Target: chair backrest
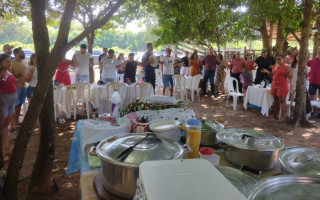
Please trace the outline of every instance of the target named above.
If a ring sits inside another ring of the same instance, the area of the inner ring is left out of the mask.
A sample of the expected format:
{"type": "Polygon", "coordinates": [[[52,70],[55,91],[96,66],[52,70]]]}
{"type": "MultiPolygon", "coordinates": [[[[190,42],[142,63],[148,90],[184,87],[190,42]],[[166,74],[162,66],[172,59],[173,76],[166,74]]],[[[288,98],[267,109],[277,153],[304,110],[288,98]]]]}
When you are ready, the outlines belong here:
{"type": "Polygon", "coordinates": [[[181,89],[182,87],[182,79],[185,78],[181,75],[174,75],[173,77],[174,87],[177,89],[181,89]]]}
{"type": "Polygon", "coordinates": [[[238,80],[232,77],[228,77],[227,79],[229,92],[230,94],[230,92],[234,92],[239,91],[239,85],[238,80]],[[236,91],[233,84],[234,80],[236,83],[236,91]]]}
{"type": "Polygon", "coordinates": [[[54,99],[54,105],[58,104],[59,96],[59,92],[60,88],[58,86],[54,85],[53,85],[54,99]]]}
{"type": "Polygon", "coordinates": [[[72,93],[73,101],[76,102],[80,102],[78,101],[84,102],[89,101],[90,95],[90,85],[89,83],[81,82],[76,82],[71,85],[72,91],[74,87],[76,91],[76,96],[75,98],[73,91],[72,93]],[[89,99],[86,99],[86,95],[87,97],[89,99]],[[87,95],[84,94],[87,93],[87,95]]]}
{"type": "Polygon", "coordinates": [[[199,74],[194,76],[193,75],[191,82],[191,89],[197,89],[199,86],[200,81],[202,76],[199,74]]]}
{"type": "Polygon", "coordinates": [[[111,97],[111,96],[116,89],[119,93],[121,97],[122,96],[124,92],[125,84],[123,83],[117,82],[115,83],[111,83],[107,85],[107,99],[108,101],[111,97]]]}
{"type": "Polygon", "coordinates": [[[145,82],[141,82],[143,83],[139,83],[135,84],[134,88],[135,94],[135,98],[137,99],[141,99],[147,97],[148,93],[148,89],[150,86],[153,90],[153,88],[152,84],[145,82]],[[138,89],[139,87],[139,92],[140,92],[138,96],[138,89]]]}

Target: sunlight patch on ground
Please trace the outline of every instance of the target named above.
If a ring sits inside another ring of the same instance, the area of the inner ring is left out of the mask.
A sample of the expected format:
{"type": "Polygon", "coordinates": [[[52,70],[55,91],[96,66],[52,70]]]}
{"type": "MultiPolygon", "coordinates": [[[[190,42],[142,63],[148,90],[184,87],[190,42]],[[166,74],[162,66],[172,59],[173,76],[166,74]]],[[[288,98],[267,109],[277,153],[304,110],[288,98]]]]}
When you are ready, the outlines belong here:
{"type": "Polygon", "coordinates": [[[68,182],[62,185],[63,186],[64,186],[68,188],[72,187],[73,186],[71,182],[68,182]]]}
{"type": "Polygon", "coordinates": [[[67,167],[65,167],[64,170],[65,172],[67,169],[67,167]]]}
{"type": "Polygon", "coordinates": [[[208,118],[206,117],[202,117],[202,119],[206,120],[208,118]]]}
{"type": "Polygon", "coordinates": [[[57,135],[62,136],[64,135],[64,133],[60,133],[57,135]]]}
{"type": "Polygon", "coordinates": [[[303,136],[301,137],[304,137],[306,139],[312,139],[310,138],[314,135],[311,133],[305,133],[301,135],[303,136]]]}
{"type": "Polygon", "coordinates": [[[205,108],[208,108],[208,106],[209,105],[205,104],[200,105],[205,108]]]}
{"type": "Polygon", "coordinates": [[[286,134],[290,135],[293,135],[293,132],[289,132],[286,134]]]}
{"type": "Polygon", "coordinates": [[[263,131],[263,129],[256,127],[252,128],[257,131],[263,131]]]}
{"type": "Polygon", "coordinates": [[[55,169],[52,169],[52,172],[55,172],[59,170],[61,168],[59,167],[55,169]]]}

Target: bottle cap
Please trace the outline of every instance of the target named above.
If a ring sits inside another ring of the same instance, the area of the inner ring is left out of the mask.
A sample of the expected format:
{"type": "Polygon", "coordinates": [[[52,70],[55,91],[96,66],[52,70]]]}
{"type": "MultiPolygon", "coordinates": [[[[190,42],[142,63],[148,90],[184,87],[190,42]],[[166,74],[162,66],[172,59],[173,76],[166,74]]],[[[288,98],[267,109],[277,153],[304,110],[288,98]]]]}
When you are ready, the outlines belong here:
{"type": "Polygon", "coordinates": [[[200,149],[200,153],[204,155],[213,155],[214,153],[214,149],[213,149],[209,147],[203,147],[201,148],[200,149]]]}
{"type": "Polygon", "coordinates": [[[194,126],[201,125],[201,121],[197,119],[189,119],[185,122],[189,125],[193,125],[194,126]]]}

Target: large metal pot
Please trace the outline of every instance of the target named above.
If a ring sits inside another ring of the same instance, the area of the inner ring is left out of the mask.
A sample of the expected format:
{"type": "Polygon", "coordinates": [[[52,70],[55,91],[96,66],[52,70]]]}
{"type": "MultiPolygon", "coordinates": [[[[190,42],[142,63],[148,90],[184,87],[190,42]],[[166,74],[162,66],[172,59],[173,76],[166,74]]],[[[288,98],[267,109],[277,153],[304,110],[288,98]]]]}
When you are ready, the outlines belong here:
{"type": "Polygon", "coordinates": [[[219,142],[216,137],[216,133],[224,129],[224,127],[222,124],[215,121],[207,120],[202,120],[201,131],[201,145],[208,146],[214,145],[219,143],[219,142]]]}
{"type": "Polygon", "coordinates": [[[226,129],[217,133],[217,139],[221,142],[224,147],[225,151],[225,156],[228,162],[235,165],[240,167],[244,165],[252,169],[260,171],[264,171],[273,169],[276,165],[278,160],[278,156],[280,152],[284,147],[283,140],[264,132],[252,130],[253,129],[226,129]]]}
{"type": "Polygon", "coordinates": [[[255,185],[249,193],[248,198],[250,200],[320,200],[320,176],[312,175],[282,175],[280,176],[272,177],[259,182],[255,185]]]}
{"type": "Polygon", "coordinates": [[[223,166],[219,166],[217,167],[216,167],[221,173],[224,176],[228,179],[231,184],[237,188],[242,194],[246,196],[248,193],[254,186],[257,182],[257,179],[256,179],[249,175],[237,169],[236,169],[229,167],[223,166]]]}
{"type": "Polygon", "coordinates": [[[102,140],[97,147],[97,154],[101,160],[102,173],[104,186],[108,191],[117,196],[128,199],[132,199],[135,193],[136,185],[136,179],[138,178],[139,166],[143,161],[162,160],[181,159],[185,157],[186,152],[183,146],[173,140],[166,138],[162,138],[152,134],[135,147],[133,149],[123,160],[117,158],[120,154],[146,137],[146,134],[122,134],[102,140]]]}
{"type": "Polygon", "coordinates": [[[279,162],[280,160],[282,174],[307,174],[320,175],[320,149],[312,148],[305,148],[307,147],[302,148],[295,146],[297,147],[288,147],[283,151],[279,154],[279,162]]]}

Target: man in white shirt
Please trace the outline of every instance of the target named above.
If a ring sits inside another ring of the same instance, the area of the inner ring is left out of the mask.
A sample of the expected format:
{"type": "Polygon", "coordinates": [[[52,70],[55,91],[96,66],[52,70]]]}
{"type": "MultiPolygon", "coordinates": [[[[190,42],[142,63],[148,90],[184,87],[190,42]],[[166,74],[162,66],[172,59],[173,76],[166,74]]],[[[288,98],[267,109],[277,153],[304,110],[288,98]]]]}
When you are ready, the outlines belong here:
{"type": "Polygon", "coordinates": [[[162,73],[163,85],[163,97],[165,94],[165,90],[167,86],[168,88],[170,84],[170,96],[173,96],[173,82],[174,66],[181,66],[185,63],[174,63],[174,60],[172,56],[171,55],[172,50],[169,48],[167,48],[166,51],[167,56],[164,56],[160,62],[161,66],[160,67],[162,73]]]}
{"type": "Polygon", "coordinates": [[[81,44],[80,49],[80,51],[77,51],[75,52],[72,60],[73,60],[74,66],[76,69],[76,82],[89,82],[89,67],[93,68],[93,59],[91,54],[87,52],[87,47],[85,44],[81,44]]]}
{"type": "Polygon", "coordinates": [[[113,49],[109,49],[108,52],[108,56],[102,58],[100,68],[102,68],[102,75],[101,73],[102,81],[105,83],[116,82],[116,71],[118,67],[119,69],[119,63],[115,55],[113,54],[115,53],[113,49]]]}

